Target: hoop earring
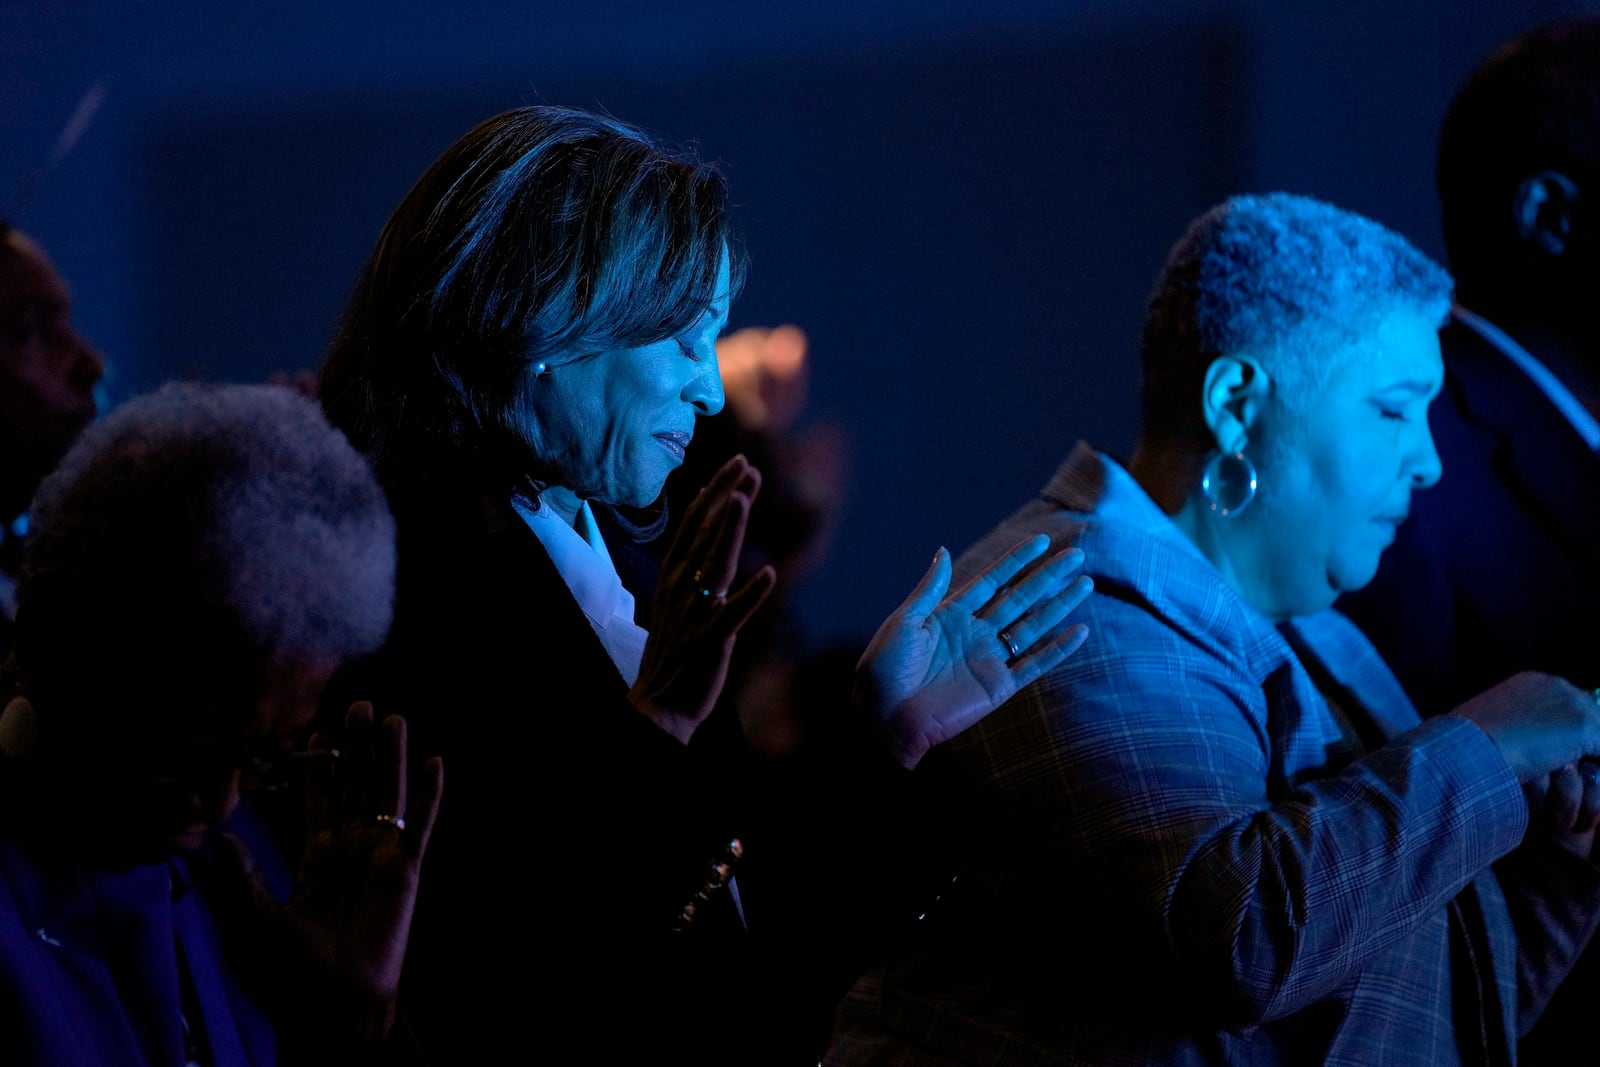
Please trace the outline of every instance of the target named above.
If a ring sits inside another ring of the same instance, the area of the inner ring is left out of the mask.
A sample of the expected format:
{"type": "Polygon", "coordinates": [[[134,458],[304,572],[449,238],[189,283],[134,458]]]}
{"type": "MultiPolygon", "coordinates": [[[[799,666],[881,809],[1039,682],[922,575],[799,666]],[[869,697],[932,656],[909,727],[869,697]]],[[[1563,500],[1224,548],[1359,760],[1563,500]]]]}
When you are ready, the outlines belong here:
{"type": "Polygon", "coordinates": [[[1212,511],[1226,518],[1235,517],[1247,507],[1255,497],[1258,485],[1257,472],[1252,463],[1242,452],[1224,453],[1219,451],[1210,458],[1202,474],[1201,489],[1212,511]]]}

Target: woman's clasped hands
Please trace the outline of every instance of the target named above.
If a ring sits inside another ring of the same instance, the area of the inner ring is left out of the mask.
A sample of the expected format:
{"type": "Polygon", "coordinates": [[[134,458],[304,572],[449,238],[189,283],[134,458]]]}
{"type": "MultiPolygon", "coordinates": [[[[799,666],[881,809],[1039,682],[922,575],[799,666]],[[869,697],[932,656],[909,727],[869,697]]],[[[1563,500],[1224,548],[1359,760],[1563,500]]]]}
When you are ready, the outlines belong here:
{"type": "Polygon", "coordinates": [[[736,637],[771,591],[777,578],[772,567],[766,565],[734,587],[750,511],[761,484],[761,474],[741,455],[728,459],[691,503],[662,561],[659,581],[652,606],[650,634],[644,649],[639,674],[628,695],[634,706],[676,739],[687,744],[695,729],[713,709],[725,683],[736,637]]]}

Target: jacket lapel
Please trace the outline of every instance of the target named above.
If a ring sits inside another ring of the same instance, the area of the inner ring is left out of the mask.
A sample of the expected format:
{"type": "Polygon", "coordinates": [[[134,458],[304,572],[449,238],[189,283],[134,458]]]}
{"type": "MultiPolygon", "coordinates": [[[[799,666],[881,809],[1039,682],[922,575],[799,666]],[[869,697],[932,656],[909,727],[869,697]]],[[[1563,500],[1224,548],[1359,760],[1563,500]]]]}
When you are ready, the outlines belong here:
{"type": "Polygon", "coordinates": [[[1278,628],[1309,672],[1321,675],[1336,688],[1340,707],[1353,718],[1368,748],[1374,748],[1419,725],[1422,720],[1396,678],[1359,630],[1343,615],[1331,610],[1293,619],[1278,628]]]}

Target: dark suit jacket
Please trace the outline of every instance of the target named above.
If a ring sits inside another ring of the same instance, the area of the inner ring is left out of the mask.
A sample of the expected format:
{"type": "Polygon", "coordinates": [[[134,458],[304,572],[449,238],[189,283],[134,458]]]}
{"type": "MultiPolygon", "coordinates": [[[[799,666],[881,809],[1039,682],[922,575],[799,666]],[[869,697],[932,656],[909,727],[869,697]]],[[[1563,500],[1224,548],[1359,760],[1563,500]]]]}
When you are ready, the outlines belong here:
{"type": "Polygon", "coordinates": [[[447,789],[426,862],[401,994],[401,1019],[428,1064],[537,1060],[546,1048],[578,1059],[719,1049],[738,1062],[742,1043],[760,1034],[745,969],[745,935],[727,891],[715,892],[685,933],[672,932],[679,912],[705,881],[708,866],[742,827],[724,808],[733,772],[724,754],[681,745],[641,716],[626,699],[626,686],[540,544],[509,506],[461,482],[395,501],[400,530],[396,624],[385,650],[335,685],[335,706],[356,695],[372,698],[381,712],[407,715],[413,760],[443,754],[447,789]]]}
{"type": "Polygon", "coordinates": [[[1384,556],[1375,582],[1337,605],[1364,629],[1425,715],[1444,711],[1522,669],[1558,674],[1587,689],[1600,683],[1600,460],[1547,398],[1508,358],[1465,325],[1453,323],[1442,332],[1447,386],[1430,410],[1430,422],[1444,468],[1439,485],[1414,496],[1412,514],[1384,556]]]}

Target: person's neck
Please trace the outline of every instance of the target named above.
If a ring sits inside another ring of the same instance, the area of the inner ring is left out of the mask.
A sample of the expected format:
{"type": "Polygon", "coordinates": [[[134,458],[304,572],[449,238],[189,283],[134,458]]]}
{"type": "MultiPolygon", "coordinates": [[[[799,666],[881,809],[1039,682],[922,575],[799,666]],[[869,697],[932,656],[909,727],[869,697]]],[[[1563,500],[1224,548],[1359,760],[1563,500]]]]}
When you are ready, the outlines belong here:
{"type": "Polygon", "coordinates": [[[1127,468],[1129,473],[1157,505],[1223,575],[1234,586],[1231,561],[1220,538],[1216,537],[1216,529],[1199,487],[1206,459],[1190,450],[1141,441],[1136,447],[1127,468]]]}
{"type": "Polygon", "coordinates": [[[1175,519],[1184,508],[1188,498],[1198,487],[1204,465],[1204,458],[1194,456],[1191,450],[1151,442],[1141,437],[1126,467],[1127,471],[1165,514],[1175,519]]]}
{"type": "Polygon", "coordinates": [[[576,521],[583,502],[577,495],[567,488],[559,486],[552,486],[541,491],[539,498],[541,506],[548,507],[569,526],[576,526],[576,521]]]}
{"type": "Polygon", "coordinates": [[[1254,595],[1235,559],[1230,540],[1224,536],[1221,524],[1237,520],[1218,519],[1199,488],[1207,457],[1193,449],[1158,445],[1141,440],[1127,466],[1127,471],[1177,527],[1217,570],[1222,580],[1250,605],[1270,618],[1279,617],[1265,607],[1261,598],[1254,595]]]}

